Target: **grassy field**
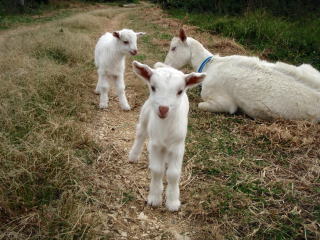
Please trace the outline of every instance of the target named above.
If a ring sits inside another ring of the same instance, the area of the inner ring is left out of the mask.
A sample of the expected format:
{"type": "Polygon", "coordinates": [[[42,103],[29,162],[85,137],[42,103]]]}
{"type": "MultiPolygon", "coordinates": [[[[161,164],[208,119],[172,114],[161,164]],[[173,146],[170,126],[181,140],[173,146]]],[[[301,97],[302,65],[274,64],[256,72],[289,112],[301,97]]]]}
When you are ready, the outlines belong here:
{"type": "Polygon", "coordinates": [[[94,2],[90,2],[86,3],[83,1],[77,1],[73,0],[69,1],[63,0],[54,0],[49,2],[51,4],[43,4],[33,8],[27,7],[26,8],[23,13],[10,13],[0,11],[0,30],[11,29],[9,28],[20,27],[23,25],[33,25],[37,23],[43,23],[61,19],[72,15],[82,11],[85,9],[90,9],[97,8],[98,4],[94,2]]]}
{"type": "MultiPolygon", "coordinates": [[[[253,120],[244,115],[211,114],[199,111],[196,106],[200,100],[198,88],[189,92],[191,107],[181,188],[182,209],[177,213],[169,213],[164,207],[152,208],[145,204],[149,181],[146,149],[138,164],[128,164],[127,155],[133,141],[138,113],[148,93],[143,83],[135,77],[130,68],[131,61],[135,59],[151,65],[165,57],[171,39],[178,31],[181,21],[170,18],[158,8],[148,4],[143,4],[136,8],[122,8],[115,6],[104,6],[98,10],[93,9],[64,18],[41,24],[33,23],[2,32],[0,38],[0,126],[0,239],[120,239],[161,240],[184,239],[188,240],[243,239],[319,239],[320,235],[320,137],[320,125],[301,121],[263,121],[253,120]],[[97,78],[92,55],[96,40],[104,32],[126,27],[148,33],[138,41],[139,54],[133,58],[127,59],[126,79],[128,100],[132,107],[130,112],[121,111],[114,93],[110,95],[110,108],[106,111],[97,110],[98,97],[93,94],[94,86],[97,78]]],[[[185,24],[186,33],[202,42],[210,50],[224,55],[237,54],[253,54],[232,40],[212,35],[185,24]]]]}
{"type": "Polygon", "coordinates": [[[282,17],[275,17],[263,10],[259,10],[248,13],[242,16],[230,16],[226,15],[222,16],[214,14],[204,13],[187,13],[183,10],[173,9],[169,11],[171,16],[183,19],[187,23],[195,25],[206,31],[216,34],[221,34],[229,38],[233,38],[238,42],[257,52],[262,58],[275,61],[283,61],[295,64],[309,63],[320,70],[320,31],[319,27],[320,21],[318,17],[312,17],[308,18],[304,17],[300,19],[289,19],[282,17]]]}
{"type": "Polygon", "coordinates": [[[91,121],[95,109],[87,93],[91,88],[89,75],[95,70],[92,61],[92,51],[96,35],[96,31],[101,32],[102,23],[106,18],[91,16],[78,15],[67,19],[33,27],[18,29],[0,36],[1,99],[0,108],[0,163],[0,239],[77,239],[81,236],[86,234],[88,229],[81,220],[81,216],[89,209],[87,192],[91,186],[84,184],[88,175],[87,166],[96,158],[100,148],[83,128],[86,122],[91,121]]]}

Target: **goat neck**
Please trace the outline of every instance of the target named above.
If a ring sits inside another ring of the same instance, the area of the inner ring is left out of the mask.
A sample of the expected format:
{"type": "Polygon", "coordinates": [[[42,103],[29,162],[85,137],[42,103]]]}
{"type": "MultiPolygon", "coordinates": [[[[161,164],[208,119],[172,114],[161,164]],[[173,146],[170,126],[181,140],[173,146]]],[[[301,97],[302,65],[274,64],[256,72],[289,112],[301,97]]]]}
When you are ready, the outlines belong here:
{"type": "MultiPolygon", "coordinates": [[[[191,64],[195,72],[196,71],[197,71],[201,63],[208,57],[214,55],[208,51],[201,43],[196,40],[192,38],[188,37],[188,42],[190,47],[191,55],[191,64]]],[[[206,70],[202,71],[205,72],[205,71],[206,70]]]]}

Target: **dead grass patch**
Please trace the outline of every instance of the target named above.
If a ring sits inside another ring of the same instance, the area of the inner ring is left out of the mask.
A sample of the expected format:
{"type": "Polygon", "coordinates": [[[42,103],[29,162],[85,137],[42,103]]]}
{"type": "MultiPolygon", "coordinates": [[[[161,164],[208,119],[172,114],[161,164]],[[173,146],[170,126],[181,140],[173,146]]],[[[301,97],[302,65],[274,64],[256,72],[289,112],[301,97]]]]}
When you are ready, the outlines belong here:
{"type": "MultiPolygon", "coordinates": [[[[309,239],[317,239],[319,235],[319,227],[315,226],[318,221],[319,183],[320,176],[318,140],[320,125],[301,121],[287,121],[281,120],[270,122],[252,120],[243,115],[231,115],[205,113],[192,109],[190,119],[190,126],[187,142],[187,159],[193,159],[192,169],[186,167],[186,171],[192,171],[192,177],[197,179],[188,186],[190,192],[183,197],[192,200],[186,204],[184,214],[196,224],[200,222],[199,229],[204,235],[194,239],[206,239],[210,234],[214,240],[213,233],[208,230],[209,226],[216,227],[227,238],[237,237],[247,239],[257,238],[262,239],[299,239],[307,235],[309,239]]],[[[193,107],[197,108],[192,102],[193,107]]]]}
{"type": "Polygon", "coordinates": [[[79,22],[76,15],[70,20],[66,20],[66,24],[61,29],[61,23],[55,22],[28,30],[8,32],[3,38],[0,47],[0,75],[2,90],[0,94],[0,122],[1,126],[0,135],[0,194],[0,239],[37,239],[41,238],[64,239],[90,237],[94,233],[93,228],[98,217],[91,213],[91,198],[89,193],[92,186],[86,181],[90,175],[89,166],[96,160],[100,148],[89,134],[83,130],[86,123],[92,118],[94,111],[94,106],[92,102],[90,74],[94,69],[92,63],[92,52],[95,42],[95,35],[102,30],[103,19],[88,15],[84,26],[91,29],[89,35],[73,31],[74,27],[84,21],[84,15],[79,15],[79,22]]]}
{"type": "Polygon", "coordinates": [[[113,13],[111,12],[114,10],[106,11],[102,9],[103,10],[99,9],[101,10],[96,10],[91,12],[90,15],[96,16],[98,17],[102,17],[109,18],[113,17],[113,13]]]}
{"type": "Polygon", "coordinates": [[[242,134],[247,135],[259,141],[259,139],[264,139],[270,142],[270,146],[275,149],[285,152],[289,154],[301,154],[309,158],[320,158],[320,150],[318,146],[320,146],[320,129],[318,124],[313,124],[309,122],[301,121],[289,121],[280,120],[272,122],[261,122],[260,124],[248,125],[240,125],[239,130],[242,134]]]}
{"type": "Polygon", "coordinates": [[[152,39],[152,43],[155,45],[160,46],[158,47],[169,48],[170,44],[171,43],[167,40],[165,39],[152,39]]]}
{"type": "MultiPolygon", "coordinates": [[[[62,30],[64,26],[65,27],[72,30],[77,31],[92,31],[92,29],[99,29],[101,20],[99,17],[100,15],[91,14],[91,15],[89,18],[87,14],[79,14],[79,15],[65,19],[61,21],[61,24],[62,30]]],[[[93,12],[95,12],[102,13],[107,11],[98,10],[93,12]]],[[[110,13],[107,14],[111,15],[110,13]]]]}

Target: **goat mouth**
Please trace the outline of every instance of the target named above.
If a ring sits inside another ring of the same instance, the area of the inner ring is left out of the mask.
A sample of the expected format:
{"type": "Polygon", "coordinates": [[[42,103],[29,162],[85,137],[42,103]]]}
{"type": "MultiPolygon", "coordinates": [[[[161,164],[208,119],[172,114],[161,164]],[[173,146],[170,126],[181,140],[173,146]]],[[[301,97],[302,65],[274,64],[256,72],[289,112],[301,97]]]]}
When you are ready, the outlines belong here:
{"type": "Polygon", "coordinates": [[[162,114],[158,114],[159,118],[164,119],[167,117],[167,114],[163,115],[162,114]]]}
{"type": "Polygon", "coordinates": [[[133,56],[137,55],[137,52],[135,51],[130,51],[130,54],[133,56]]]}

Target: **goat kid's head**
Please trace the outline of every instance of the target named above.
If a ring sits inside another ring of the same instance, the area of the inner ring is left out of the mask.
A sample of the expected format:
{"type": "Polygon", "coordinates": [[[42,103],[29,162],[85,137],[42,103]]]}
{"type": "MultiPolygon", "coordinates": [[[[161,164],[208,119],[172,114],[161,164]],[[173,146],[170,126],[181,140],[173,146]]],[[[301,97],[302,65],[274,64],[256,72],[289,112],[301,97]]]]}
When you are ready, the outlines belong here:
{"type": "Polygon", "coordinates": [[[180,37],[174,37],[171,41],[170,48],[168,53],[165,59],[165,64],[166,64],[173,67],[177,69],[179,69],[191,62],[191,52],[190,48],[188,44],[188,39],[183,29],[180,29],[179,36],[180,37]]]}
{"type": "Polygon", "coordinates": [[[159,117],[159,118],[164,119],[171,116],[180,105],[183,100],[186,96],[186,90],[197,85],[202,82],[206,75],[205,73],[195,73],[185,74],[180,71],[173,68],[169,66],[162,64],[157,64],[162,66],[154,69],[148,66],[137,61],[132,62],[134,72],[147,83],[150,91],[150,97],[151,103],[153,110],[159,117]]]}
{"type": "Polygon", "coordinates": [[[137,37],[141,36],[145,34],[144,32],[137,32],[137,33],[130,29],[124,29],[120,31],[116,31],[112,33],[115,38],[117,38],[119,45],[120,51],[125,54],[130,53],[131,55],[135,55],[138,53],[137,44],[137,37]]]}

